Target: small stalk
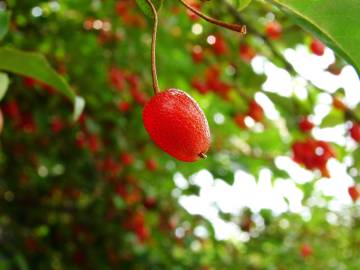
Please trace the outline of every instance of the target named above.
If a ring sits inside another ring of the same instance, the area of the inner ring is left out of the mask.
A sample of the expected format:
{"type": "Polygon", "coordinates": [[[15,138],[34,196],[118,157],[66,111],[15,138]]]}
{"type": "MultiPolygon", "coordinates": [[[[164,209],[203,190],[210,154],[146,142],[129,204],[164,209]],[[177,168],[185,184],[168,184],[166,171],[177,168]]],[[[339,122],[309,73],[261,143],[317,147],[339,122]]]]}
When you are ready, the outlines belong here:
{"type": "Polygon", "coordinates": [[[157,77],[156,60],[156,41],[157,37],[158,21],[158,16],[157,11],[151,0],[146,0],[149,5],[151,8],[153,15],[154,19],[154,23],[152,35],[151,52],[151,61],[152,77],[153,85],[154,95],[160,93],[160,90],[157,77]]]}
{"type": "Polygon", "coordinates": [[[247,31],[245,25],[233,24],[227,23],[210,17],[204,14],[198,10],[187,3],[186,4],[185,0],[179,0],[185,7],[200,17],[209,22],[214,24],[225,28],[233,31],[238,32],[243,35],[245,35],[247,31]]]}

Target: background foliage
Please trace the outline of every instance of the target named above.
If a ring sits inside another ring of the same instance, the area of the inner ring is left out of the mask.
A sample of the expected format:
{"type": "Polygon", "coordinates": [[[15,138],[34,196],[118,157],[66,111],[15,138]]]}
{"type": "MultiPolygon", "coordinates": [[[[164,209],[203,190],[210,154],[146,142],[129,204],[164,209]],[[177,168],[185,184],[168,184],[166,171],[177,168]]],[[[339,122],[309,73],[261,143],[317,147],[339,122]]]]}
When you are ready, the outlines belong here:
{"type": "MultiPolygon", "coordinates": [[[[339,73],[346,60],[357,68],[359,63],[357,46],[359,37],[358,0],[280,1],[187,1],[205,13],[228,22],[236,21],[247,25],[248,33],[245,37],[201,21],[176,1],[163,1],[160,13],[160,25],[158,37],[158,70],[160,87],[184,89],[197,100],[208,118],[212,133],[212,146],[207,159],[192,164],[177,162],[155,147],[144,130],[141,118],[142,107],[152,95],[149,51],[152,23],[143,1],[120,0],[34,1],[9,0],[0,2],[0,98],[7,92],[0,105],[5,120],[1,136],[0,169],[0,269],[279,269],[358,269],[360,264],[360,232],[359,205],[355,203],[338,212],[329,211],[328,202],[332,199],[324,196],[325,205],[313,204],[314,186],[319,178],[328,176],[327,162],[331,157],[343,162],[346,157],[353,157],[347,168],[357,183],[360,159],[356,141],[360,142],[360,107],[348,108],[342,101],[344,94],[342,88],[331,95],[335,106],[317,127],[332,127],[344,124],[346,140],[354,147],[347,147],[314,140],[306,116],[314,114],[314,108],[324,91],[309,83],[307,87],[308,99],[301,99],[295,94],[289,97],[261,90],[267,76],[255,73],[250,63],[256,55],[264,56],[294,77],[299,76],[282,54],[283,50],[304,44],[317,54],[313,47],[314,35],[338,53],[337,61],[327,70],[335,74],[339,73]],[[273,180],[283,178],[292,181],[287,172],[277,167],[274,159],[279,156],[288,156],[314,173],[313,181],[297,185],[304,193],[302,204],[311,212],[310,218],[289,212],[277,216],[268,208],[255,213],[245,207],[237,215],[221,212],[221,218],[237,225],[247,240],[217,240],[212,224],[203,217],[190,215],[178,203],[179,195],[197,195],[201,188],[189,180],[196,172],[206,169],[216,178],[233,185],[235,171],[241,169],[257,177],[262,168],[271,169],[273,180]],[[261,92],[269,98],[282,117],[279,121],[268,120],[254,97],[261,92]],[[172,177],[179,172],[190,181],[187,189],[177,190],[172,177]],[[194,22],[202,25],[202,33],[194,35],[194,22]],[[87,106],[82,113],[84,98],[87,106]],[[337,16],[322,16],[321,12],[337,16]],[[75,104],[75,122],[72,112],[75,104]],[[329,214],[335,221],[329,223],[329,214]],[[198,234],[199,228],[207,233],[198,234]]],[[[355,186],[350,194],[355,202],[359,194],[355,186]]]]}

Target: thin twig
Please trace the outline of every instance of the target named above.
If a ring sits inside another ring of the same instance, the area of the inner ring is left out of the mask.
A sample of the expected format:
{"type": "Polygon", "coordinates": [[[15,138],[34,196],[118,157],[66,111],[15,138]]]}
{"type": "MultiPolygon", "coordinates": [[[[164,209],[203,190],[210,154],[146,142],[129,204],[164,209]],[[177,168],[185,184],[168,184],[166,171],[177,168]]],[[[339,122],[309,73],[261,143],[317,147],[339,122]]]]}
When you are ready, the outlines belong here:
{"type": "Polygon", "coordinates": [[[185,7],[200,17],[207,21],[211,23],[228,29],[233,31],[238,32],[243,35],[245,35],[247,31],[246,26],[247,25],[232,24],[221,21],[210,17],[200,12],[200,11],[188,4],[183,0],[179,0],[185,7]]]}
{"type": "Polygon", "coordinates": [[[157,37],[158,21],[158,16],[157,11],[151,0],[146,0],[149,5],[151,8],[154,18],[154,23],[152,35],[151,54],[151,63],[152,75],[153,85],[154,95],[160,93],[160,90],[157,77],[156,60],[156,41],[157,37]]]}

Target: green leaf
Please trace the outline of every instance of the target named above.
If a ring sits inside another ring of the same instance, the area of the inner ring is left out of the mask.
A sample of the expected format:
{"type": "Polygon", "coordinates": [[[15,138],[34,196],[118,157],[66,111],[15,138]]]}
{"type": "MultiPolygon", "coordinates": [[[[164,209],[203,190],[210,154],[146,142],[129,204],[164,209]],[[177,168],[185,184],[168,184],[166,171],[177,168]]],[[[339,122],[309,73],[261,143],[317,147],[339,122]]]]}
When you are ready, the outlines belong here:
{"type": "Polygon", "coordinates": [[[43,82],[51,86],[55,89],[63,94],[71,100],[74,104],[74,118],[76,119],[80,116],[83,109],[84,109],[85,103],[83,99],[77,96],[65,80],[52,68],[43,55],[37,53],[27,52],[22,51],[12,48],[8,48],[4,47],[0,49],[0,70],[3,70],[17,74],[30,77],[43,82]]]}
{"type": "Polygon", "coordinates": [[[241,11],[245,9],[252,1],[253,0],[237,0],[236,3],[237,1],[236,6],[238,11],[241,11]]]}
{"type": "Polygon", "coordinates": [[[3,97],[4,97],[9,85],[10,81],[8,75],[5,73],[0,72],[0,101],[1,101],[3,97]]]}
{"type": "MultiPolygon", "coordinates": [[[[137,4],[141,10],[147,17],[152,18],[153,18],[153,13],[151,8],[146,0],[136,0],[137,4]]],[[[161,7],[163,2],[163,0],[151,0],[155,7],[158,12],[161,7]]]]}
{"type": "Polygon", "coordinates": [[[321,127],[333,127],[337,125],[345,123],[344,122],[344,116],[343,112],[339,111],[340,110],[333,109],[323,120],[321,124],[321,127]]]}
{"type": "Polygon", "coordinates": [[[15,261],[20,270],[27,270],[29,269],[27,264],[26,260],[23,255],[19,253],[15,257],[15,261]]]}
{"type": "Polygon", "coordinates": [[[340,1],[328,0],[314,0],[310,1],[298,0],[271,0],[287,11],[295,16],[301,26],[318,36],[323,41],[356,68],[360,75],[360,52],[358,49],[358,45],[360,42],[360,2],[357,0],[344,0],[340,1]]]}
{"type": "Polygon", "coordinates": [[[0,11],[0,40],[2,40],[7,33],[9,28],[10,18],[10,12],[8,12],[0,11]]]}

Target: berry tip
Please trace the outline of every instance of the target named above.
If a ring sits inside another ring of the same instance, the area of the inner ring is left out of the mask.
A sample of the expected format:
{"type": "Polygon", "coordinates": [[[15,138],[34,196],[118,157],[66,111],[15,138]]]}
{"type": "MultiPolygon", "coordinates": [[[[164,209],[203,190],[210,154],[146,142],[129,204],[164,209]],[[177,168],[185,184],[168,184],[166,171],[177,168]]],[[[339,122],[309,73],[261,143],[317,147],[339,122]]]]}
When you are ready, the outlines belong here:
{"type": "Polygon", "coordinates": [[[206,159],[207,157],[207,155],[203,153],[200,153],[199,156],[201,159],[206,159]]]}

